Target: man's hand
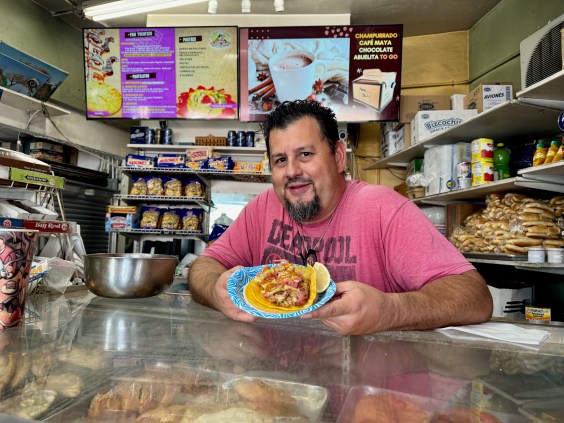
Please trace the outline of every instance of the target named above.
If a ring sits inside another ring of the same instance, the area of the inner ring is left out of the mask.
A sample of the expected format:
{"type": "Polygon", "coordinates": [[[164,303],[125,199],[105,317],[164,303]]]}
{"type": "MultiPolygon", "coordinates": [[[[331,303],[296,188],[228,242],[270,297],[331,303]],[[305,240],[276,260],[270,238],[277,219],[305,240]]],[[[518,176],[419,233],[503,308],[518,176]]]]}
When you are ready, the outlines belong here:
{"type": "Polygon", "coordinates": [[[213,303],[216,308],[217,309],[222,312],[228,317],[234,320],[245,322],[253,322],[257,320],[257,317],[251,315],[235,306],[230,297],[227,290],[227,284],[230,277],[237,269],[242,268],[242,266],[237,266],[232,268],[221,274],[214,287],[213,294],[213,303]]]}
{"type": "Polygon", "coordinates": [[[386,310],[389,306],[389,302],[386,294],[368,285],[353,281],[347,281],[338,283],[334,299],[318,309],[300,317],[305,318],[315,318],[319,319],[326,325],[342,335],[354,335],[371,333],[386,330],[389,323],[386,310]]]}

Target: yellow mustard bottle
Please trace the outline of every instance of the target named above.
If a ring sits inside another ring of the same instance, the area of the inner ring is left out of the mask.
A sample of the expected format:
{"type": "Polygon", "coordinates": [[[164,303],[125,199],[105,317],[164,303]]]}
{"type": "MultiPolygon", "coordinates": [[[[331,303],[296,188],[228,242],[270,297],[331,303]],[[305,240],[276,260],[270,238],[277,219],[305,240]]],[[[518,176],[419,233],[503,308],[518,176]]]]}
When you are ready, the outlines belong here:
{"type": "Polygon", "coordinates": [[[537,166],[543,164],[545,160],[546,156],[547,149],[544,144],[540,143],[539,143],[533,156],[533,166],[537,166]]]}
{"type": "Polygon", "coordinates": [[[553,162],[553,160],[559,148],[560,142],[556,140],[551,141],[551,142],[550,146],[547,151],[546,156],[544,163],[545,164],[553,162]]]}

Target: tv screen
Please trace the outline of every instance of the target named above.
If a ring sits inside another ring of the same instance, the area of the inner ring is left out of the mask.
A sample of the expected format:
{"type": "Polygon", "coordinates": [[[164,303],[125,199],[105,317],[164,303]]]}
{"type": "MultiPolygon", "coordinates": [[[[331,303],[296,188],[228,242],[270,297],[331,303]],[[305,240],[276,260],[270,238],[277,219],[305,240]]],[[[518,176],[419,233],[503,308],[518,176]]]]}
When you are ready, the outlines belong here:
{"type": "Polygon", "coordinates": [[[83,30],[87,118],[96,119],[234,119],[238,119],[238,27],[169,27],[163,28],[100,28],[83,30]]]}
{"type": "Polygon", "coordinates": [[[240,121],[263,121],[266,115],[283,101],[310,98],[332,108],[340,122],[393,121],[399,119],[399,106],[403,25],[352,25],[342,26],[252,28],[239,28],[240,54],[240,121]]]}

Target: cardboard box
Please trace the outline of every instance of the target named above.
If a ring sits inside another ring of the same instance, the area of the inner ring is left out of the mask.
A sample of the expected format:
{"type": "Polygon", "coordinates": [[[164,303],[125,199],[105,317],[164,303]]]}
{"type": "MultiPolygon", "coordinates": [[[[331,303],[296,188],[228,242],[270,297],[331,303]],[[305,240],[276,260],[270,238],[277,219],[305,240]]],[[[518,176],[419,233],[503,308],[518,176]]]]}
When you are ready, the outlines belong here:
{"type": "Polygon", "coordinates": [[[396,72],[383,72],[379,69],[365,69],[361,77],[353,80],[353,99],[358,102],[363,103],[375,109],[380,112],[385,109],[392,99],[395,86],[396,72]]]}
{"type": "Polygon", "coordinates": [[[135,206],[107,206],[105,229],[107,232],[114,231],[126,230],[130,229],[134,227],[136,222],[136,215],[137,211],[135,206]]]}
{"type": "Polygon", "coordinates": [[[438,110],[436,111],[422,111],[417,113],[411,124],[411,145],[414,145],[425,140],[438,133],[447,130],[468,120],[477,115],[477,110],[461,110],[457,111],[445,110],[438,110]]]}
{"type": "Polygon", "coordinates": [[[23,209],[28,211],[30,214],[29,219],[44,220],[53,220],[57,219],[58,215],[57,213],[44,207],[37,204],[32,201],[28,200],[10,200],[11,203],[23,209]]]}
{"type": "Polygon", "coordinates": [[[22,153],[6,149],[0,149],[0,166],[5,166],[11,168],[17,168],[25,170],[38,172],[45,173],[50,173],[51,168],[48,164],[22,153]]]}
{"type": "Polygon", "coordinates": [[[64,159],[63,153],[56,152],[56,151],[41,149],[31,149],[29,153],[30,156],[41,160],[45,160],[54,162],[63,163],[64,159]]]}
{"type": "Polygon", "coordinates": [[[400,123],[410,123],[419,111],[442,110],[450,110],[450,97],[447,95],[402,95],[400,99],[400,123]]]}
{"type": "Polygon", "coordinates": [[[38,230],[41,232],[52,233],[72,233],[72,227],[69,222],[59,221],[30,220],[23,220],[23,227],[27,229],[38,230]]]}
{"type": "Polygon", "coordinates": [[[485,83],[478,86],[467,95],[466,96],[464,102],[464,109],[476,109],[480,113],[511,100],[513,97],[513,87],[511,83],[485,83]]]}
{"type": "Polygon", "coordinates": [[[382,158],[388,157],[404,149],[409,147],[411,144],[411,140],[410,125],[406,124],[401,126],[398,130],[394,131],[389,131],[384,133],[381,140],[382,158]]]}

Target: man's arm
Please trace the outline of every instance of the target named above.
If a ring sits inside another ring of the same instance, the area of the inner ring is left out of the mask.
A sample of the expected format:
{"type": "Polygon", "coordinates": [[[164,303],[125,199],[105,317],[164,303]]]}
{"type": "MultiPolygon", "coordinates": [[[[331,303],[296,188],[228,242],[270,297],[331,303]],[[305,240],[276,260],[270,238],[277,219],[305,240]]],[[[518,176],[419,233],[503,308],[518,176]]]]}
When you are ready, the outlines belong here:
{"type": "Polygon", "coordinates": [[[452,275],[429,282],[418,291],[402,293],[385,293],[365,284],[350,281],[337,284],[336,299],[301,318],[318,318],[325,324],[342,334],[359,335],[391,330],[423,330],[455,325],[477,324],[487,321],[491,316],[493,305],[490,293],[484,280],[475,269],[459,275],[452,275]]]}
{"type": "Polygon", "coordinates": [[[247,322],[254,322],[257,318],[237,308],[231,300],[227,291],[227,282],[232,273],[240,267],[235,267],[228,270],[216,260],[210,257],[200,256],[195,260],[190,268],[188,279],[189,289],[194,300],[202,304],[222,312],[231,319],[247,322]]]}

